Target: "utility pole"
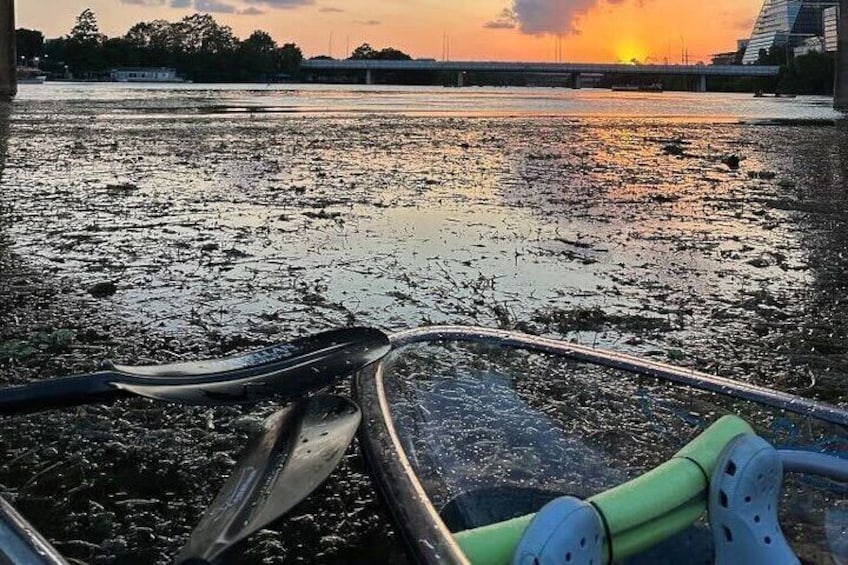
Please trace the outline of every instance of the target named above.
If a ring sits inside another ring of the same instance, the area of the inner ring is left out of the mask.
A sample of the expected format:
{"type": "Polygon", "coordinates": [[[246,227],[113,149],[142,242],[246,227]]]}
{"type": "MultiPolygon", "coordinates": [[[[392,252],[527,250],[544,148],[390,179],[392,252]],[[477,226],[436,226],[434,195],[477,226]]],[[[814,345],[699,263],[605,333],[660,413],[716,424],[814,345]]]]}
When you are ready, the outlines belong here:
{"type": "Polygon", "coordinates": [[[7,100],[15,96],[17,92],[16,51],[15,26],[14,0],[0,0],[0,100],[7,100]]]}
{"type": "Polygon", "coordinates": [[[848,0],[840,0],[838,11],[837,46],[834,93],[834,107],[839,110],[848,111],[848,0]]]}

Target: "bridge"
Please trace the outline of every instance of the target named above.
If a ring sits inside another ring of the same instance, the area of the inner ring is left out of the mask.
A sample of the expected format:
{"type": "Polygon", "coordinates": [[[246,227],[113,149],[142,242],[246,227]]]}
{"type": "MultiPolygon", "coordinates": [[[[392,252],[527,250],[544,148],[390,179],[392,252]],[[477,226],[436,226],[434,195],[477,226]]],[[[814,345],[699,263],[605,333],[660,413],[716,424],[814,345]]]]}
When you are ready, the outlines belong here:
{"type": "Polygon", "coordinates": [[[776,77],[779,72],[779,66],[729,65],[657,65],[574,63],[557,63],[460,61],[408,60],[344,60],[316,59],[304,61],[301,68],[310,71],[335,71],[364,72],[367,84],[373,84],[377,73],[389,71],[426,72],[443,72],[456,73],[458,86],[463,86],[465,73],[475,72],[531,74],[567,74],[572,76],[576,87],[580,86],[580,77],[584,75],[637,75],[694,77],[698,79],[697,90],[706,91],[706,78],[710,76],[731,77],[776,77]]]}

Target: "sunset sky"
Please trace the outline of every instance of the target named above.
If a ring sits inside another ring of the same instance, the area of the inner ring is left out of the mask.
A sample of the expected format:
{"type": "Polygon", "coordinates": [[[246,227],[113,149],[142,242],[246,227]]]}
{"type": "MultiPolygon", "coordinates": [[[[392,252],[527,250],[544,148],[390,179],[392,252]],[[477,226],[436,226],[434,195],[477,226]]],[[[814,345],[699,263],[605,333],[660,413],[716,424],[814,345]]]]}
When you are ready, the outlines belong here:
{"type": "Polygon", "coordinates": [[[328,54],[332,45],[332,56],[341,57],[365,41],[378,48],[391,46],[415,56],[442,59],[446,35],[449,39],[451,60],[505,60],[556,61],[558,40],[562,60],[611,62],[635,59],[645,62],[680,62],[683,45],[688,49],[690,62],[708,61],[710,53],[735,49],[736,39],[748,36],[763,0],[524,0],[18,0],[17,5],[17,26],[42,30],[48,38],[67,34],[79,13],[88,6],[97,14],[102,32],[109,36],[122,36],[133,23],[155,19],[177,20],[194,12],[212,13],[218,21],[230,26],[242,39],[258,28],[268,31],[279,43],[295,41],[308,56],[328,54]]]}

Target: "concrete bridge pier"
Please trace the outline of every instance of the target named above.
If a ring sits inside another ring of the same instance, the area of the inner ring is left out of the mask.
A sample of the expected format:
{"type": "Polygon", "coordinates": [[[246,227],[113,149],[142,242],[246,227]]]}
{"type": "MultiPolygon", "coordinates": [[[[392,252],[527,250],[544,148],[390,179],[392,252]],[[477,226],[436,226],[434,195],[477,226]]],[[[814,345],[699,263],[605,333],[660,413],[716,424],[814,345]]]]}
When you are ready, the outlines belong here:
{"type": "Polygon", "coordinates": [[[16,95],[17,91],[16,60],[15,25],[14,0],[0,0],[0,100],[6,100],[16,95]]]}
{"type": "Polygon", "coordinates": [[[697,92],[707,92],[707,79],[706,75],[700,75],[697,80],[696,89],[697,92]]]}
{"type": "Polygon", "coordinates": [[[465,79],[465,73],[462,71],[458,71],[457,74],[457,79],[456,86],[459,87],[464,87],[465,79]]]}
{"type": "Polygon", "coordinates": [[[572,80],[573,88],[576,89],[581,89],[582,86],[581,81],[581,75],[580,73],[576,73],[572,75],[572,80]]]}
{"type": "Polygon", "coordinates": [[[834,93],[834,107],[839,110],[848,111],[848,0],[840,0],[837,36],[838,36],[837,46],[834,93]]]}
{"type": "Polygon", "coordinates": [[[374,77],[372,69],[367,69],[366,72],[366,83],[367,85],[371,85],[375,84],[374,77]]]}

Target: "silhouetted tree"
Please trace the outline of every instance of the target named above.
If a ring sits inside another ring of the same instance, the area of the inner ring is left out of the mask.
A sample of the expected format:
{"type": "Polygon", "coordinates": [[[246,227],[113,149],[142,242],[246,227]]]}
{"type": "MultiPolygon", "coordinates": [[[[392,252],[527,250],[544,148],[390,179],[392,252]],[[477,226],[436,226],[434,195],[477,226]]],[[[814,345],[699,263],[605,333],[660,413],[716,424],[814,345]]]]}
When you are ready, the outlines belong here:
{"type": "Polygon", "coordinates": [[[66,60],[72,71],[76,74],[83,76],[92,76],[103,70],[105,64],[100,49],[106,37],[100,32],[96,17],[91,9],[85,9],[78,17],[75,24],[68,37],[66,60]]]}
{"type": "Polygon", "coordinates": [[[65,70],[68,41],[65,37],[51,40],[45,42],[44,47],[45,58],[42,64],[42,68],[48,71],[61,75],[65,75],[65,70]]]}
{"type": "Polygon", "coordinates": [[[411,60],[411,56],[399,50],[392,48],[385,48],[376,53],[375,59],[390,60],[411,60]]]}
{"type": "Polygon", "coordinates": [[[69,36],[69,40],[82,44],[99,45],[105,40],[105,36],[100,32],[96,17],[93,11],[87,8],[77,17],[76,24],[72,29],[69,36]]]}
{"type": "Polygon", "coordinates": [[[352,60],[373,59],[376,52],[368,43],[364,43],[358,47],[353,50],[349,58],[352,60]]]}
{"type": "Polygon", "coordinates": [[[142,22],[132,26],[124,37],[129,43],[138,48],[154,49],[162,51],[176,51],[182,48],[175,25],[165,20],[156,20],[149,22],[142,22]]]}
{"type": "Polygon", "coordinates": [[[174,67],[182,75],[199,82],[215,82],[241,80],[268,80],[281,73],[298,76],[303,55],[300,49],[291,42],[280,48],[267,32],[257,30],[242,42],[237,38],[230,27],[221,25],[209,14],[193,14],[173,23],[163,20],[138,23],[131,27],[123,37],[108,38],[101,33],[94,12],[88,8],[79,15],[71,32],[63,38],[44,42],[42,33],[32,30],[22,30],[18,37],[22,44],[21,53],[27,57],[38,56],[43,51],[47,58],[42,67],[62,76],[67,67],[78,77],[103,77],[109,69],[130,66],[153,67],[174,67]]]}
{"type": "Polygon", "coordinates": [[[280,70],[292,77],[299,76],[300,72],[301,64],[303,60],[303,55],[301,50],[295,43],[286,43],[280,48],[279,52],[280,70]]]}
{"type": "Polygon", "coordinates": [[[22,57],[28,60],[38,57],[44,56],[44,36],[42,32],[24,28],[16,29],[16,38],[17,54],[19,58],[22,57]]]}
{"type": "Polygon", "coordinates": [[[140,59],[133,45],[124,38],[111,38],[105,40],[101,47],[101,54],[103,63],[106,68],[112,68],[124,66],[137,66],[141,64],[140,59]]]}
{"type": "Polygon", "coordinates": [[[238,40],[234,35],[230,27],[218,24],[210,14],[195,14],[186,17],[175,25],[181,44],[182,50],[188,53],[199,53],[212,54],[234,52],[238,45],[238,40]]]}
{"type": "Polygon", "coordinates": [[[833,90],[834,78],[834,57],[827,53],[811,52],[792,59],[783,74],[777,88],[778,92],[798,94],[831,94],[833,90]]]}
{"type": "Polygon", "coordinates": [[[278,72],[279,66],[278,48],[276,43],[267,32],[257,30],[252,33],[250,37],[240,43],[238,50],[239,69],[242,79],[251,80],[259,79],[268,80],[278,72]]]}
{"type": "Polygon", "coordinates": [[[399,50],[392,48],[385,48],[378,51],[373,48],[370,44],[364,43],[353,51],[348,59],[357,60],[408,60],[412,58],[409,55],[399,50]]]}

